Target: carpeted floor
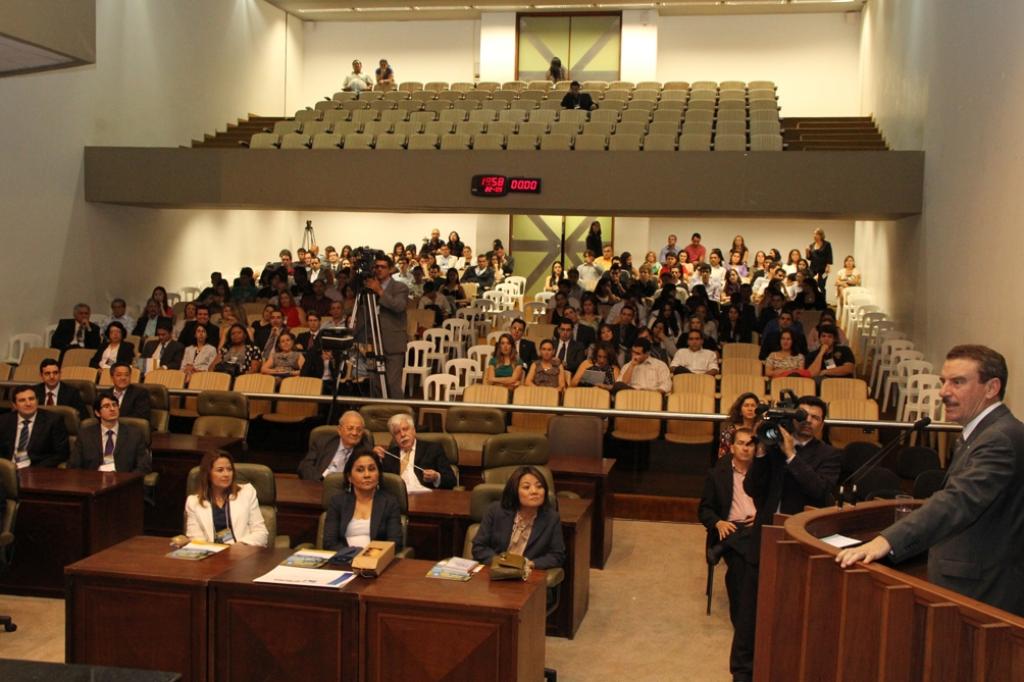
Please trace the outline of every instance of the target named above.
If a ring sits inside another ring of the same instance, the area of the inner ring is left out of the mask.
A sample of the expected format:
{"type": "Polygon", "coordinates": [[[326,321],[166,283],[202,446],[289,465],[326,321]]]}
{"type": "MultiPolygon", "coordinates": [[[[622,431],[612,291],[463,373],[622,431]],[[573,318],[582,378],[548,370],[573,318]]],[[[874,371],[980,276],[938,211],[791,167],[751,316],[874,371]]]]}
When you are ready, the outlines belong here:
{"type": "MultiPolygon", "coordinates": [[[[575,639],[547,638],[546,665],[557,670],[560,682],[620,682],[627,679],[648,682],[712,682],[729,679],[727,660],[731,633],[723,581],[724,565],[717,571],[712,614],[705,615],[706,564],[703,557],[704,529],[698,525],[644,522],[616,519],[614,550],[605,570],[591,570],[590,608],[575,639]]],[[[0,633],[0,657],[61,662],[64,658],[64,601],[0,595],[0,613],[13,614],[20,629],[14,633],[0,633]]]]}

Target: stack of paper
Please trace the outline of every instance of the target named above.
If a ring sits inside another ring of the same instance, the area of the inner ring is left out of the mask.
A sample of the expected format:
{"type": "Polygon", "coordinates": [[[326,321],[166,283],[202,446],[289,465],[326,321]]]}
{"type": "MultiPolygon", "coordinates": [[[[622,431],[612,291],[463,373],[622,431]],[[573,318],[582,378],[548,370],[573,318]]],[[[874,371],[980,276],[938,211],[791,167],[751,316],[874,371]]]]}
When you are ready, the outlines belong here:
{"type": "Polygon", "coordinates": [[[276,567],[269,572],[257,578],[252,582],[292,585],[299,586],[333,588],[340,589],[354,579],[355,574],[348,571],[323,570],[314,568],[305,568],[289,566],[282,564],[276,567]]]}
{"type": "Polygon", "coordinates": [[[468,581],[474,573],[478,572],[482,567],[477,561],[465,559],[458,557],[454,557],[440,561],[431,568],[426,577],[458,581],[468,581]]]}
{"type": "Polygon", "coordinates": [[[171,558],[198,561],[206,558],[227,549],[230,545],[201,541],[191,541],[186,545],[166,555],[171,558]]]}

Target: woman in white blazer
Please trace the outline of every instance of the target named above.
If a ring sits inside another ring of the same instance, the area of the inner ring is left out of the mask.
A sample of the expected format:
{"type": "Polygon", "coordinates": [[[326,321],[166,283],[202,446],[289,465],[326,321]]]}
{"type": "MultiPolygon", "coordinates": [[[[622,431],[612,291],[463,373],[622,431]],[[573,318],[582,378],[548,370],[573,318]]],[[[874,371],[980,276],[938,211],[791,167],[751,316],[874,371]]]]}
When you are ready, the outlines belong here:
{"type": "Polygon", "coordinates": [[[269,534],[261,513],[255,488],[251,484],[245,483],[240,485],[235,482],[233,458],[227,453],[222,451],[212,451],[205,454],[200,464],[200,474],[197,492],[187,498],[185,507],[186,517],[186,535],[191,539],[228,544],[239,543],[267,547],[269,534]]]}

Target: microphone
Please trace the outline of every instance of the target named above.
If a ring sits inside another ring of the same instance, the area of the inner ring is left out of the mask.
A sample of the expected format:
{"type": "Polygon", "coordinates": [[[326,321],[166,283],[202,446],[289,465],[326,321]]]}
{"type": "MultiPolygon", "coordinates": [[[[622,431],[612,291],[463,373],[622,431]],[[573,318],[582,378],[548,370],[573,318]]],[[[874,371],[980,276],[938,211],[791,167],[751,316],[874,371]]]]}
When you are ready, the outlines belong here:
{"type": "MultiPolygon", "coordinates": [[[[384,448],[384,453],[388,456],[401,461],[401,456],[390,451],[384,448]]],[[[424,470],[420,467],[411,462],[410,463],[414,469],[423,472],[424,470]]]]}
{"type": "Polygon", "coordinates": [[[871,471],[888,455],[903,445],[906,436],[910,433],[921,432],[929,426],[932,421],[930,417],[926,416],[915,422],[910,430],[902,431],[893,439],[882,447],[860,467],[855,471],[840,484],[836,495],[837,499],[837,506],[842,509],[847,496],[847,489],[851,497],[850,502],[855,504],[856,498],[856,483],[871,471]]]}
{"type": "Polygon", "coordinates": [[[918,432],[922,431],[928,427],[932,423],[932,419],[928,416],[925,416],[914,423],[913,430],[918,432]]]}

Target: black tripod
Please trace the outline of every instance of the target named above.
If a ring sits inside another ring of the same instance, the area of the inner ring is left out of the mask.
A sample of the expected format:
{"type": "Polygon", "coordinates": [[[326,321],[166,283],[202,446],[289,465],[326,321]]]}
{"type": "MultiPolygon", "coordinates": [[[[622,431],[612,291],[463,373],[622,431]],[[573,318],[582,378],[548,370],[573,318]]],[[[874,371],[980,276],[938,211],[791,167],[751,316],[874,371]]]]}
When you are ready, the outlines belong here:
{"type": "Polygon", "coordinates": [[[369,345],[369,352],[363,352],[366,363],[367,372],[370,376],[370,396],[376,395],[375,389],[379,390],[378,397],[389,398],[386,377],[386,365],[380,326],[379,307],[376,294],[371,290],[364,288],[358,296],[352,319],[352,325],[354,329],[359,329],[359,319],[365,320],[366,325],[360,331],[359,342],[369,345]]]}

